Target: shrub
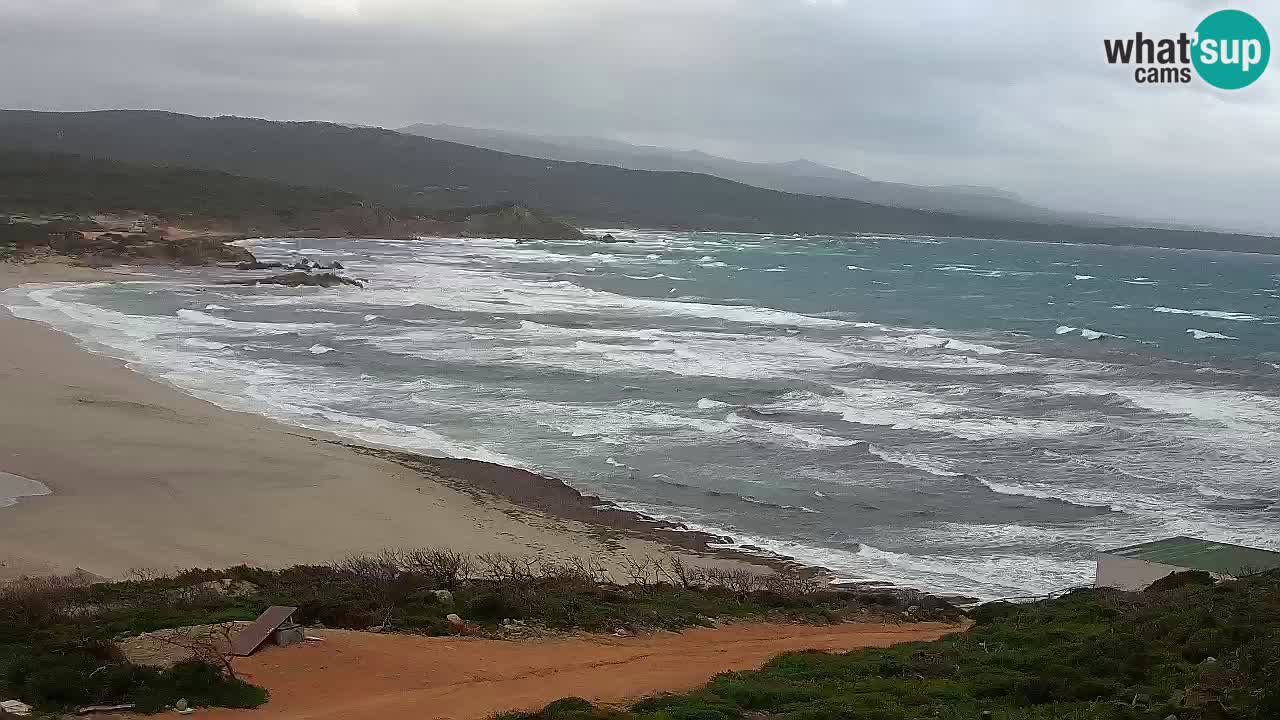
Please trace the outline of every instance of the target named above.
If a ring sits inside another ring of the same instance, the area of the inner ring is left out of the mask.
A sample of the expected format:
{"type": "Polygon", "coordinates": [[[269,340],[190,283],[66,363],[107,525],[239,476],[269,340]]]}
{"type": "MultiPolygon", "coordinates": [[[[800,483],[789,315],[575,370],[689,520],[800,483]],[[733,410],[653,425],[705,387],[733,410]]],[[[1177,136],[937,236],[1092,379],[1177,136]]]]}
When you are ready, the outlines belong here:
{"type": "Polygon", "coordinates": [[[1216,581],[1210,573],[1198,570],[1189,570],[1169,574],[1157,580],[1147,587],[1145,591],[1154,592],[1160,592],[1190,586],[1213,586],[1216,581]]]}

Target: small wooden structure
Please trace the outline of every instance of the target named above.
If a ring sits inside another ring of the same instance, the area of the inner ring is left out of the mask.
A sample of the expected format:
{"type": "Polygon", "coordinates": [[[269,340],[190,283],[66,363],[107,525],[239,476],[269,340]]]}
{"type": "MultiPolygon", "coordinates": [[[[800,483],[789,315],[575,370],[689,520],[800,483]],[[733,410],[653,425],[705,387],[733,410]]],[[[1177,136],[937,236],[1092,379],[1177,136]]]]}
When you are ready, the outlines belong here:
{"type": "Polygon", "coordinates": [[[301,628],[291,618],[298,608],[285,606],[271,606],[265,611],[249,626],[240,631],[231,643],[230,655],[243,657],[251,655],[269,640],[279,645],[290,645],[305,639],[301,628]]]}

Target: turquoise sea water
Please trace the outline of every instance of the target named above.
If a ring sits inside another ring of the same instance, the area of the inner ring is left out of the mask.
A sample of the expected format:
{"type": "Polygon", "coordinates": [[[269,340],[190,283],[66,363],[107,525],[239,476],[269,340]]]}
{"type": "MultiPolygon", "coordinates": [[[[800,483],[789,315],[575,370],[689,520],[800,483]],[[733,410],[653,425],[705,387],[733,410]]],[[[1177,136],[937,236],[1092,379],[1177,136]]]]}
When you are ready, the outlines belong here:
{"type": "Polygon", "coordinates": [[[259,256],[341,260],[350,274],[370,280],[368,290],[215,286],[209,271],[166,271],[125,284],[10,290],[0,300],[18,314],[48,322],[181,387],[223,405],[385,444],[526,466],[644,512],[732,536],[736,542],[826,566],[838,574],[992,597],[1042,592],[1090,581],[1094,549],[1182,533],[1280,549],[1280,257],[916,237],[802,237],[614,230],[635,244],[521,243],[504,240],[262,240],[253,246],[259,256]]]}

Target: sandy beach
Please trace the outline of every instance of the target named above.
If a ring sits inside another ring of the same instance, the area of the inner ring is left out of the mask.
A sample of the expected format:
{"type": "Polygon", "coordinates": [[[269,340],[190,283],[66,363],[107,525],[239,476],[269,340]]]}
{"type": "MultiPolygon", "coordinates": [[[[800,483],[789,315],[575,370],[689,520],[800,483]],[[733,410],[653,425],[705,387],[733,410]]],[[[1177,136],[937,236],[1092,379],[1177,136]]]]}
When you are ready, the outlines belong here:
{"type": "MultiPolygon", "coordinates": [[[[28,574],[69,573],[79,568],[104,577],[124,577],[135,569],[161,570],[250,564],[268,567],[329,561],[349,553],[391,547],[444,546],[466,551],[532,554],[550,558],[576,557],[617,558],[619,552],[655,556],[674,551],[668,544],[544,512],[468,486],[465,477],[441,478],[376,455],[345,447],[317,433],[283,426],[262,417],[228,411],[148,379],[112,359],[85,351],[71,337],[0,311],[0,471],[48,486],[50,494],[25,497],[0,510],[0,580],[28,574]]],[[[30,265],[0,264],[0,289],[35,282],[110,280],[118,274],[49,263],[30,265]]],[[[702,562],[733,562],[705,557],[702,562]]]]}

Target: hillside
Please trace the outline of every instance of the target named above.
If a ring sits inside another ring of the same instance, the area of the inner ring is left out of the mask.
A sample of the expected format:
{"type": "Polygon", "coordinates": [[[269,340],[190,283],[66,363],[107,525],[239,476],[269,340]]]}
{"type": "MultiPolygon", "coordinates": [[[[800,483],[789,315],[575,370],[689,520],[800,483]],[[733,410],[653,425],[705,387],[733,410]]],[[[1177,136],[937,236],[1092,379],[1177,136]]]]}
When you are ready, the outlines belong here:
{"type": "Polygon", "coordinates": [[[264,220],[271,216],[287,223],[301,213],[332,210],[358,204],[359,196],[341,191],[295,186],[215,172],[182,168],[133,165],[104,159],[42,152],[0,151],[0,211],[37,213],[42,212],[139,212],[173,219],[189,216],[216,219],[264,220]]]}
{"type": "Polygon", "coordinates": [[[538,158],[608,165],[627,169],[706,174],[762,188],[794,193],[852,199],[883,205],[1011,219],[1045,221],[1055,217],[1055,213],[1027,203],[1013,193],[996,189],[956,186],[929,187],[875,180],[855,173],[806,160],[771,163],[746,162],[695,151],[636,145],[590,137],[548,136],[438,124],[419,123],[402,128],[400,132],[538,158]]]}
{"type": "Polygon", "coordinates": [[[383,130],[310,122],[276,122],[232,117],[206,118],[151,111],[111,111],[80,113],[0,111],[0,147],[101,156],[132,162],[168,164],[215,170],[291,184],[330,188],[356,193],[389,207],[437,208],[515,201],[584,223],[795,233],[843,233],[866,232],[954,235],[1025,240],[1216,249],[1280,253],[1280,240],[1249,235],[1139,228],[1109,228],[1005,221],[883,206],[845,199],[792,194],[758,188],[702,174],[649,172],[525,157],[383,130]]]}
{"type": "Polygon", "coordinates": [[[224,172],[158,165],[148,165],[59,153],[0,150],[0,212],[24,215],[54,214],[87,216],[97,213],[146,214],[159,218],[162,223],[204,227],[239,233],[285,233],[293,235],[402,237],[424,234],[552,239],[581,239],[577,229],[535,210],[503,203],[437,210],[387,208],[365,200],[353,193],[238,176],[224,172]]]}

